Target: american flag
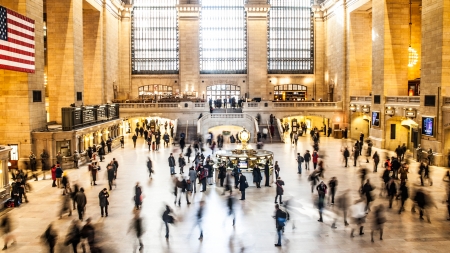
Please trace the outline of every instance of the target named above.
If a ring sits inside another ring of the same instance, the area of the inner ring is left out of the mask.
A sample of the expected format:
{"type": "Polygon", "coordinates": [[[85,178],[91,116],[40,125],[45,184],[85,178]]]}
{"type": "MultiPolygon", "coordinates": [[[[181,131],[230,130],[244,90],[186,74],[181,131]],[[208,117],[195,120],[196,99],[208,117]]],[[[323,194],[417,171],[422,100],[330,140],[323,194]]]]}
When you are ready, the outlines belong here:
{"type": "Polygon", "coordinates": [[[35,21],[15,12],[0,6],[0,69],[10,70],[31,73],[35,73],[35,29],[34,31],[35,21]]]}

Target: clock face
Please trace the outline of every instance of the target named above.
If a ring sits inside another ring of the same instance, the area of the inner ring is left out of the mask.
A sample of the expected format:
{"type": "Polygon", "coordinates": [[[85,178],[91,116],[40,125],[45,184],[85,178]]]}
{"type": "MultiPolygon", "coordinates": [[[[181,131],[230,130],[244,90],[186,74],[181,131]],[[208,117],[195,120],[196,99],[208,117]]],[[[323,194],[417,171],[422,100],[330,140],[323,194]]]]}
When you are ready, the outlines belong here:
{"type": "Polygon", "coordinates": [[[241,141],[248,141],[250,138],[249,133],[248,131],[244,129],[245,130],[241,131],[240,136],[241,141]]]}

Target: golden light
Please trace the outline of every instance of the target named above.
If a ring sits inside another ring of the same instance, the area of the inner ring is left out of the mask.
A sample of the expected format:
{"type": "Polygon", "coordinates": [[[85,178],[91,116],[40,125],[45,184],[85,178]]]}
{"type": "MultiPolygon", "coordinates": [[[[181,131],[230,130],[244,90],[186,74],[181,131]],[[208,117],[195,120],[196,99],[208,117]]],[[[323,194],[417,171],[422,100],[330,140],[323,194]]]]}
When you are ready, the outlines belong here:
{"type": "Polygon", "coordinates": [[[410,46],[408,49],[408,53],[409,57],[408,67],[412,67],[417,64],[418,59],[418,55],[417,51],[410,46]]]}

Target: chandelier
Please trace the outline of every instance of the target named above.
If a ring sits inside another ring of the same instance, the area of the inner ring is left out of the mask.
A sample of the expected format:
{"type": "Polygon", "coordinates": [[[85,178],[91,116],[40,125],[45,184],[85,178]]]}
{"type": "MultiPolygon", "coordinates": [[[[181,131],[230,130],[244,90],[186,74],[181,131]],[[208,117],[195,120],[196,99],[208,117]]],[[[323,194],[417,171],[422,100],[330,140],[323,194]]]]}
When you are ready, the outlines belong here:
{"type": "Polygon", "coordinates": [[[408,61],[409,59],[408,63],[408,67],[412,67],[417,63],[418,59],[418,55],[417,51],[410,46],[409,45],[408,52],[408,56],[409,54],[408,61]]]}

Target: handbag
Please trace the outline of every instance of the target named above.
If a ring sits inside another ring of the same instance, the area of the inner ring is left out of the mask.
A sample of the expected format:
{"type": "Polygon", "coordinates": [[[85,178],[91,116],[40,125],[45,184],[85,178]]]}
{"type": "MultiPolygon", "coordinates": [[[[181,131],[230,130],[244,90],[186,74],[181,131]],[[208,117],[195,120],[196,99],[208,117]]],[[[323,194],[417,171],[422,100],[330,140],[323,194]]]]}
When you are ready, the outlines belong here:
{"type": "Polygon", "coordinates": [[[245,183],[245,188],[248,188],[249,186],[247,180],[245,183]]]}

